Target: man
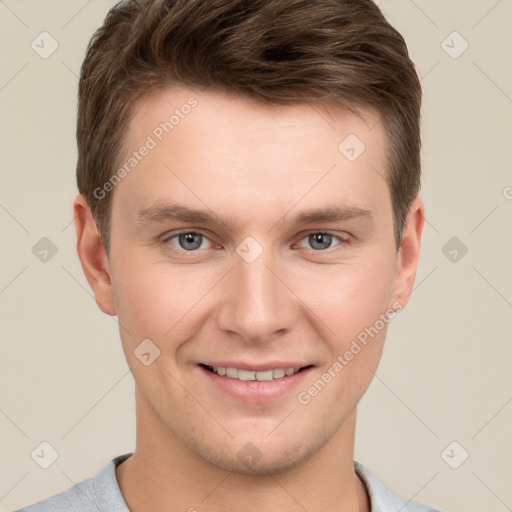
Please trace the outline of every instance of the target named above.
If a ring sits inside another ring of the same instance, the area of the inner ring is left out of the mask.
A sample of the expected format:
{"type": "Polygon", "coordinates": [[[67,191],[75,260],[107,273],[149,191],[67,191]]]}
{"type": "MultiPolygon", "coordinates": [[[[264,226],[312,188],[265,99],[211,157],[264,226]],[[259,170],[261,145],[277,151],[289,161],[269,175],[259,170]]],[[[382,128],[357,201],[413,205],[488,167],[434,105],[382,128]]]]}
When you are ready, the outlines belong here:
{"type": "Polygon", "coordinates": [[[424,208],[420,197],[420,84],[403,39],[370,0],[219,0],[129,1],[115,5],[89,44],[79,83],[77,195],[74,204],[78,256],[101,311],[118,316],[122,346],[136,383],[137,449],[111,460],[100,473],[62,493],[22,510],[29,511],[260,511],[434,511],[430,507],[398,497],[353,457],[357,404],[369,386],[380,359],[389,321],[405,306],[413,288],[424,221],[424,208]]]}

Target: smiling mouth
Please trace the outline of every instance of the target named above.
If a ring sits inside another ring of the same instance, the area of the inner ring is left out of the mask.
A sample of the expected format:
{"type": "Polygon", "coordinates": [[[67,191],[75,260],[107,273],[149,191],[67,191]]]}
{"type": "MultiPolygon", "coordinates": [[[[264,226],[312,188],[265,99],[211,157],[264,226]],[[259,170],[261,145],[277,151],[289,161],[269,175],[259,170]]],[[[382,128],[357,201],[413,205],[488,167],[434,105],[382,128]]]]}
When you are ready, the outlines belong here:
{"type": "Polygon", "coordinates": [[[299,368],[279,368],[260,371],[247,370],[228,367],[209,366],[204,364],[199,365],[215,374],[231,379],[246,381],[270,381],[279,379],[293,375],[312,366],[310,365],[299,368]]]}

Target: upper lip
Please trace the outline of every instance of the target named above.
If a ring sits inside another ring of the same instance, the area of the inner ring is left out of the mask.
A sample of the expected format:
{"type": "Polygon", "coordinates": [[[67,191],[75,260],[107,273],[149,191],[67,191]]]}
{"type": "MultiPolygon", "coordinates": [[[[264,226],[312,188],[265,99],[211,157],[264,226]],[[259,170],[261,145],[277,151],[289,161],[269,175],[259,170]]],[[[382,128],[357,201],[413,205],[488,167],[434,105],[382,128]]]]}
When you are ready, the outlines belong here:
{"type": "Polygon", "coordinates": [[[251,363],[246,361],[242,362],[228,361],[213,362],[212,361],[199,363],[206,366],[228,368],[233,368],[251,371],[261,371],[278,369],[285,368],[283,369],[292,368],[302,368],[308,366],[312,366],[311,364],[293,361],[271,361],[264,363],[251,363]]]}

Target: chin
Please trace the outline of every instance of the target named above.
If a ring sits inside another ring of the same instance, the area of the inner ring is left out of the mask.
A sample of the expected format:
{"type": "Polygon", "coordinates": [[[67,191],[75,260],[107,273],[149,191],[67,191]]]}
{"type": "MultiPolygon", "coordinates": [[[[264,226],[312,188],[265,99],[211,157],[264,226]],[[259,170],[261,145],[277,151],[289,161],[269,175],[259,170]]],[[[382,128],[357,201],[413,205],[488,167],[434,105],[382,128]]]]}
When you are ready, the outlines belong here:
{"type": "Polygon", "coordinates": [[[267,442],[265,446],[248,441],[242,444],[242,448],[231,451],[227,445],[220,450],[215,450],[210,446],[194,446],[194,451],[202,458],[214,466],[230,472],[246,475],[264,475],[284,473],[289,471],[302,464],[313,456],[320,448],[300,440],[296,444],[289,446],[279,446],[277,450],[272,444],[267,442]]]}

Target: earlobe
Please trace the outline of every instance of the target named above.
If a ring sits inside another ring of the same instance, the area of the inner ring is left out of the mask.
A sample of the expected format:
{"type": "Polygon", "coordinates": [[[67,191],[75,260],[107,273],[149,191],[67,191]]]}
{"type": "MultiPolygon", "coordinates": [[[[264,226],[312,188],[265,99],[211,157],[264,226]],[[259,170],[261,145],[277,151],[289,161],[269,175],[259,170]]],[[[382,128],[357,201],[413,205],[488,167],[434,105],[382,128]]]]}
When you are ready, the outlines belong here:
{"type": "Polygon", "coordinates": [[[84,195],[78,194],[73,203],[74,220],[77,238],[76,250],[84,273],[94,294],[96,302],[99,308],[105,313],[112,316],[117,314],[112,286],[109,262],[104,247],[100,234],[98,230],[91,211],[84,195]]]}
{"type": "Polygon", "coordinates": [[[400,247],[397,257],[397,271],[395,281],[393,299],[395,303],[399,303],[403,309],[406,305],[413,290],[420,253],[421,241],[425,218],[423,201],[418,196],[411,204],[408,213],[400,247]]]}

